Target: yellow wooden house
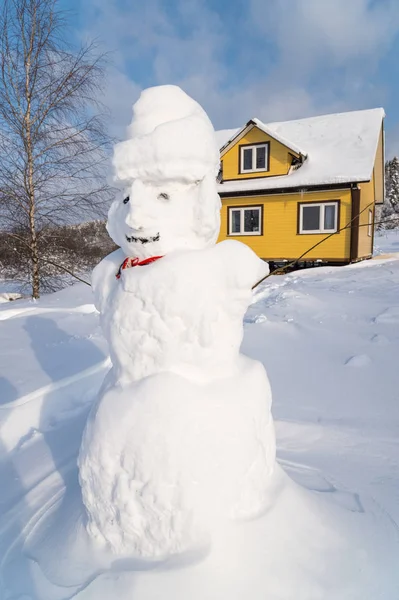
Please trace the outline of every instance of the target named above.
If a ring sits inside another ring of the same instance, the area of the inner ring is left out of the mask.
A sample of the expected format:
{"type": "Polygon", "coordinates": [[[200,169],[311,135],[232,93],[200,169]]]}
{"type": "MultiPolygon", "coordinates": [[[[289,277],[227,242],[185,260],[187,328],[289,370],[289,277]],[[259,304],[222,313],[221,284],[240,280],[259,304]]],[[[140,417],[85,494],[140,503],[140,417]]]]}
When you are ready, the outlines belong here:
{"type": "Polygon", "coordinates": [[[305,265],[319,263],[344,264],[372,257],[375,206],[384,202],[384,110],[374,109],[327,115],[294,121],[266,124],[255,118],[240,129],[217,132],[221,150],[221,166],[218,188],[222,201],[222,217],[219,241],[231,238],[240,240],[252,248],[260,257],[277,265],[300,258],[299,263],[305,265]],[[326,241],[308,250],[327,237],[326,241]]]}

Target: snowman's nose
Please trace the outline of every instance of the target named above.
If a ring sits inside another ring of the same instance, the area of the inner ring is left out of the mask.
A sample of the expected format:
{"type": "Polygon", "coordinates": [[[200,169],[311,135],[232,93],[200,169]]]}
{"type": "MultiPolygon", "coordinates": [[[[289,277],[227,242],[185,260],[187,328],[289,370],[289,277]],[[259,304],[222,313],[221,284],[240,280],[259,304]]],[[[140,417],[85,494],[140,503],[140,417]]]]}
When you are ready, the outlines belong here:
{"type": "Polygon", "coordinates": [[[149,224],[149,216],[148,212],[149,210],[150,192],[140,180],[135,180],[132,185],[129,196],[130,196],[130,201],[128,205],[129,209],[126,215],[125,221],[128,226],[137,231],[145,229],[149,224]]]}
{"type": "Polygon", "coordinates": [[[128,226],[134,230],[139,231],[144,229],[142,210],[137,207],[132,207],[126,216],[125,221],[128,226]]]}

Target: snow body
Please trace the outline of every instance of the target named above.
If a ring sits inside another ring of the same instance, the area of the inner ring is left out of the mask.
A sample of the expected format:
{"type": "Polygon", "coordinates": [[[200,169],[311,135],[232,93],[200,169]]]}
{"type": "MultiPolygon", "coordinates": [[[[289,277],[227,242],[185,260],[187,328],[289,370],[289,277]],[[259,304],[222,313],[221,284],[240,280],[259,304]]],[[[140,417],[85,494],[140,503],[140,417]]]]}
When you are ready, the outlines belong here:
{"type": "MultiPolygon", "coordinates": [[[[256,520],[229,521],[229,528],[215,541],[209,554],[188,564],[187,557],[176,557],[163,562],[115,560],[115,555],[100,559],[87,539],[80,494],[75,467],[88,402],[92,402],[104,371],[87,376],[88,368],[100,367],[106,349],[89,288],[81,283],[35,301],[25,300],[0,305],[1,371],[7,377],[2,382],[1,438],[2,442],[0,533],[0,598],[54,600],[73,597],[78,600],[188,600],[231,600],[277,598],[284,600],[355,600],[396,599],[399,584],[397,524],[399,520],[397,430],[399,419],[397,358],[399,350],[397,292],[399,281],[399,261],[379,259],[345,267],[325,267],[274,278],[259,288],[245,319],[244,350],[248,355],[265,362],[272,381],[280,461],[297,486],[287,476],[279,494],[270,494],[272,508],[256,520]],[[366,352],[372,360],[368,367],[346,365],[350,356],[366,352]],[[337,393],[337,382],[344,382],[345,394],[337,393]]],[[[393,231],[375,236],[379,254],[399,249],[399,234],[393,231]]]]}
{"type": "Polygon", "coordinates": [[[114,160],[118,180],[124,184],[124,191],[109,210],[108,231],[121,249],[105,258],[94,271],[93,284],[96,307],[100,311],[103,330],[108,342],[113,366],[86,427],[79,458],[79,473],[83,500],[88,516],[88,530],[92,538],[115,553],[157,557],[184,551],[206,544],[214,527],[224,519],[253,517],[266,507],[267,491],[275,463],[275,437],[270,413],[271,397],[270,388],[264,367],[238,353],[243,335],[243,316],[251,300],[251,288],[269,269],[247,246],[232,240],[215,245],[220,225],[220,205],[215,178],[219,159],[213,129],[201,107],[173,85],[146,91],[136,105],[131,131],[134,137],[116,148],[114,160]],[[164,257],[149,265],[122,270],[120,280],[115,275],[126,256],[144,259],[154,255],[164,257]],[[160,139],[183,139],[182,147],[174,143],[167,154],[160,139]],[[165,111],[161,110],[166,92],[165,111]]]}
{"type": "Polygon", "coordinates": [[[138,180],[155,184],[169,182],[176,183],[180,182],[189,183],[201,181],[206,173],[212,173],[216,175],[219,168],[219,150],[213,126],[202,107],[179,88],[172,84],[144,90],[133,108],[133,119],[128,131],[129,139],[116,145],[113,162],[117,182],[130,184],[138,180]]]}

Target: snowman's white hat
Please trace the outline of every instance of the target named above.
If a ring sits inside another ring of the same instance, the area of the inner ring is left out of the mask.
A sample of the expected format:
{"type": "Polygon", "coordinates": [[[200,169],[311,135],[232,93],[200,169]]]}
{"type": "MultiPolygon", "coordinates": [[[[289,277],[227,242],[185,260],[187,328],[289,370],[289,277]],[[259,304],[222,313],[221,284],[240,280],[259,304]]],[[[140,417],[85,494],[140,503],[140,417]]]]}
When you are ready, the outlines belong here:
{"type": "Polygon", "coordinates": [[[212,124],[202,107],[177,86],[165,85],[145,89],[133,107],[133,119],[128,131],[131,138],[115,146],[113,161],[116,179],[124,184],[136,179],[140,179],[152,182],[173,180],[190,183],[201,180],[211,172],[216,174],[219,167],[219,150],[212,124]]]}

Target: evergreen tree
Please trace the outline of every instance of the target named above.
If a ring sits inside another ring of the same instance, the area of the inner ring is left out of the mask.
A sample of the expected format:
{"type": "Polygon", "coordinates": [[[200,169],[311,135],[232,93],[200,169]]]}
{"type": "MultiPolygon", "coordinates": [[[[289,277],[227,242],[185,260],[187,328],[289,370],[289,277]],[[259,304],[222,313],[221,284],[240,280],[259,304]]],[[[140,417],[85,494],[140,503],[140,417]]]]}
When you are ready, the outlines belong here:
{"type": "Polygon", "coordinates": [[[391,229],[399,227],[399,157],[395,157],[385,163],[385,201],[382,207],[381,214],[381,220],[384,222],[378,227],[381,229],[391,229]]]}
{"type": "Polygon", "coordinates": [[[385,169],[386,175],[386,201],[395,212],[399,212],[399,158],[395,156],[394,158],[389,161],[387,161],[385,169]]]}

